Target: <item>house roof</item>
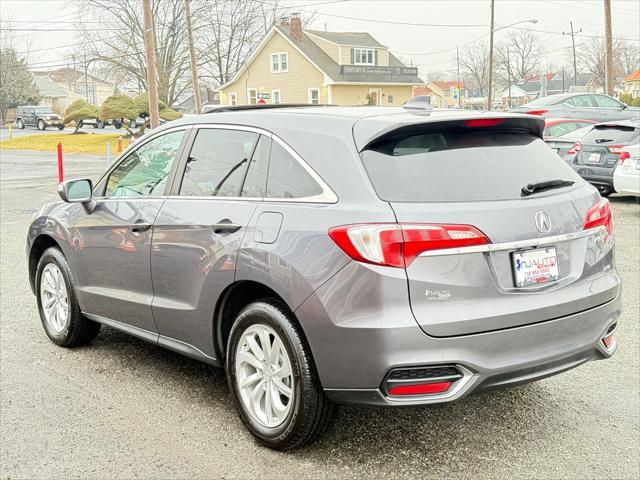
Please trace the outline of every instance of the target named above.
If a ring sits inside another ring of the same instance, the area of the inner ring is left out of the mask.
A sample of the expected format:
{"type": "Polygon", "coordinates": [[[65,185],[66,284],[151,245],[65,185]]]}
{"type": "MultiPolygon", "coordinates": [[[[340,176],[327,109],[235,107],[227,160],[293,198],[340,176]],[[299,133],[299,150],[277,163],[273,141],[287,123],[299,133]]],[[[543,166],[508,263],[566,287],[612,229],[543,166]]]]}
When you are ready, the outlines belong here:
{"type": "Polygon", "coordinates": [[[386,47],[373,38],[369,33],[363,32],[330,32],[311,30],[304,30],[304,32],[314,35],[323,39],[340,45],[351,46],[357,46],[377,48],[386,48],[386,47]]]}
{"type": "MultiPolygon", "coordinates": [[[[296,40],[287,29],[275,25],[274,29],[286,38],[306,56],[326,75],[335,83],[365,82],[378,83],[422,83],[422,81],[416,74],[409,77],[401,77],[399,76],[395,79],[384,73],[375,71],[366,74],[366,79],[360,76],[350,75],[345,75],[342,71],[339,64],[334,60],[307,35],[306,30],[302,30],[302,40],[296,40]]],[[[399,59],[389,52],[389,67],[406,67],[399,59]]],[[[309,33],[315,34],[315,31],[309,33]]]]}
{"type": "Polygon", "coordinates": [[[633,72],[624,79],[626,81],[636,81],[640,80],[640,69],[633,72]]]}
{"type": "MultiPolygon", "coordinates": [[[[429,83],[435,85],[442,90],[450,90],[451,88],[452,87],[457,88],[458,82],[456,81],[431,81],[427,83],[429,83]]],[[[459,82],[461,88],[465,88],[463,82],[459,82]]]]}
{"type": "MultiPolygon", "coordinates": [[[[68,83],[77,81],[82,78],[84,78],[84,72],[71,68],[65,67],[53,70],[33,72],[37,76],[46,76],[56,83],[68,83]]],[[[110,83],[91,75],[87,75],[88,79],[90,79],[94,82],[105,83],[110,83]]]]}
{"type": "Polygon", "coordinates": [[[39,92],[42,97],[48,97],[55,98],[66,97],[71,94],[44,76],[34,75],[34,82],[39,92]]]}

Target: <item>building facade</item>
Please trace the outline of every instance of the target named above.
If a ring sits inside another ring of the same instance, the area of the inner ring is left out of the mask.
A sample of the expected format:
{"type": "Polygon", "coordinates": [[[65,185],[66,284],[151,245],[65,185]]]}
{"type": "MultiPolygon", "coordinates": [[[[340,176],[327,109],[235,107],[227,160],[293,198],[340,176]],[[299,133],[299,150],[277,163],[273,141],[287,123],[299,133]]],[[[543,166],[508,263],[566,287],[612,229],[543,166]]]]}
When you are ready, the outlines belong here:
{"type": "Polygon", "coordinates": [[[221,105],[228,105],[292,103],[399,106],[412,97],[412,86],[422,83],[418,76],[417,68],[407,67],[387,49],[367,33],[353,32],[324,32],[302,29],[301,20],[297,15],[272,27],[253,55],[231,80],[219,88],[221,105]]]}

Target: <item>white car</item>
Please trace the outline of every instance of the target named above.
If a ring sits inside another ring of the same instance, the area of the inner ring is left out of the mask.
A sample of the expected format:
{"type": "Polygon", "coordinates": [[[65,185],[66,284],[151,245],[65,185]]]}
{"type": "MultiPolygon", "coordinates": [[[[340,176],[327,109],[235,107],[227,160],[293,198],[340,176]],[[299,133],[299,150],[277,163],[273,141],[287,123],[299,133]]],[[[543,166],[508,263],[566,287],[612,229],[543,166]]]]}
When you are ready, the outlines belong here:
{"type": "Polygon", "coordinates": [[[615,191],[621,194],[640,197],[640,144],[636,144],[625,147],[621,149],[620,160],[614,172],[613,179],[615,191]]]}

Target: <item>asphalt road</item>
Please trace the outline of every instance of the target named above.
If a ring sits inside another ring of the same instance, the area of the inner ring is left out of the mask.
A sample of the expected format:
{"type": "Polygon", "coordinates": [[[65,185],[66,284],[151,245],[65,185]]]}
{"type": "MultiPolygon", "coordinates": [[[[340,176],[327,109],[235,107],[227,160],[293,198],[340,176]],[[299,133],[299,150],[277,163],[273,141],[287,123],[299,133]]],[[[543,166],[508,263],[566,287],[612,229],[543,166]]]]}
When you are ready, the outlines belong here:
{"type": "MultiPolygon", "coordinates": [[[[55,157],[47,154],[3,151],[0,162],[1,237],[0,362],[0,478],[80,477],[85,478],[344,478],[373,477],[414,478],[640,478],[639,331],[640,209],[631,198],[612,198],[616,230],[618,267],[624,280],[624,310],[619,336],[620,349],[610,361],[592,362],[564,374],[524,386],[476,395],[453,405],[393,410],[344,406],[327,435],[316,445],[291,453],[276,453],[258,445],[242,426],[231,403],[223,372],[104,327],[93,346],[68,351],[53,345],[42,331],[34,298],[28,286],[24,251],[25,233],[31,215],[42,203],[56,200],[55,157]]],[[[105,164],[103,158],[67,156],[67,176],[95,175],[105,164]]]]}

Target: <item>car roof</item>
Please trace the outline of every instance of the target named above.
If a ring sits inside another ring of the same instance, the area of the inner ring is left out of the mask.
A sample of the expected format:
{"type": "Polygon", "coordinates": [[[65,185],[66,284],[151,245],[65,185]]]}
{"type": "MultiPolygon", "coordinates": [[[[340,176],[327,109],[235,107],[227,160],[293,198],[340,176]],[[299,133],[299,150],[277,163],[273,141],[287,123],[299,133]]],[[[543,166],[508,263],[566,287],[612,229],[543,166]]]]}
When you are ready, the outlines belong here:
{"type": "Polygon", "coordinates": [[[514,113],[452,109],[409,109],[400,107],[350,106],[328,106],[324,105],[314,106],[287,106],[283,105],[276,108],[271,106],[247,108],[220,108],[207,113],[171,122],[161,128],[170,128],[181,125],[214,124],[228,124],[250,126],[272,131],[285,127],[291,128],[294,126],[300,129],[301,121],[306,118],[315,125],[324,124],[323,128],[345,135],[352,135],[358,149],[362,149],[374,139],[384,134],[404,126],[440,122],[445,122],[487,118],[515,118],[526,119],[532,126],[532,132],[542,131],[544,123],[543,117],[514,113]]]}

